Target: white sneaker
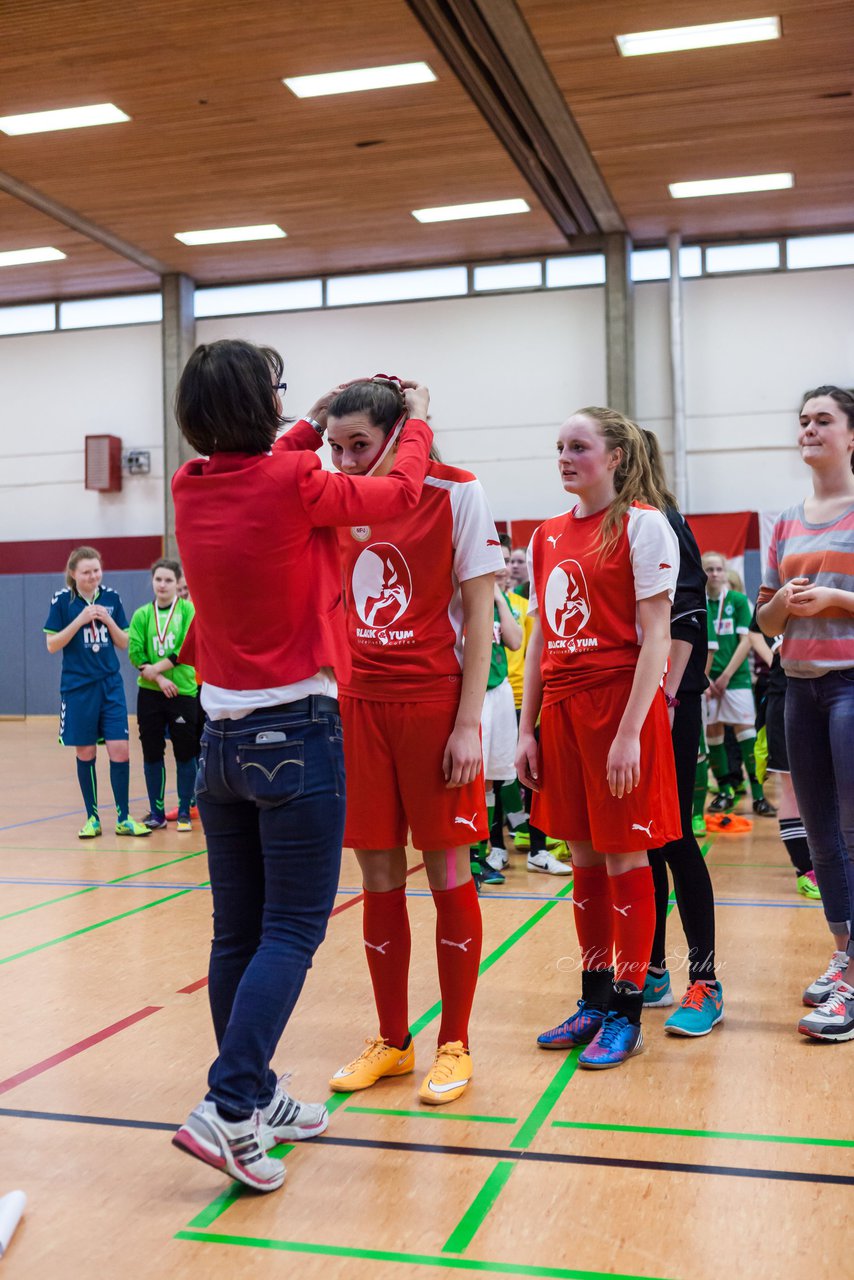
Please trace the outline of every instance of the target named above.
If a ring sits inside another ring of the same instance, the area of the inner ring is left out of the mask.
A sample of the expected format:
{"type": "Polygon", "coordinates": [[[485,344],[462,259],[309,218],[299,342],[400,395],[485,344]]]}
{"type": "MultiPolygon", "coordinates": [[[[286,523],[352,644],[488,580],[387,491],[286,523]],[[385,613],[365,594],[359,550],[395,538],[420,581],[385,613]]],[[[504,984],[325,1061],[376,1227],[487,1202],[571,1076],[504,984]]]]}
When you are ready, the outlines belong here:
{"type": "Polygon", "coordinates": [[[842,1041],[854,1039],[854,988],[842,981],[837,981],[834,987],[824,1001],[801,1019],[798,1026],[798,1032],[814,1038],[829,1041],[842,1041]]]}
{"type": "Polygon", "coordinates": [[[269,1192],[279,1188],[285,1179],[285,1167],[281,1161],[268,1157],[261,1142],[260,1127],[260,1114],[257,1110],[249,1119],[229,1122],[221,1116],[213,1102],[205,1100],[196,1107],[172,1139],[172,1143],[181,1150],[259,1192],[269,1192]]]}
{"type": "Polygon", "coordinates": [[[509,862],[509,858],[505,848],[492,847],[486,856],[485,861],[492,870],[499,872],[507,868],[509,862]]]}
{"type": "Polygon", "coordinates": [[[560,861],[547,851],[543,851],[527,857],[527,869],[532,872],[544,873],[559,876],[568,876],[572,874],[572,865],[560,861]]]}
{"type": "Polygon", "coordinates": [[[849,958],[846,952],[835,951],[825,972],[821,975],[804,991],[802,996],[803,1004],[809,1007],[816,1007],[823,1003],[834,988],[842,973],[847,967],[849,958]]]}
{"type": "MultiPolygon", "coordinates": [[[[317,1103],[304,1103],[294,1099],[281,1088],[281,1080],[277,1085],[271,1102],[259,1112],[261,1139],[265,1151],[280,1143],[288,1143],[313,1138],[324,1132],[329,1122],[329,1115],[325,1105],[317,1103]]],[[[287,1081],[290,1077],[281,1077],[287,1081]]]]}

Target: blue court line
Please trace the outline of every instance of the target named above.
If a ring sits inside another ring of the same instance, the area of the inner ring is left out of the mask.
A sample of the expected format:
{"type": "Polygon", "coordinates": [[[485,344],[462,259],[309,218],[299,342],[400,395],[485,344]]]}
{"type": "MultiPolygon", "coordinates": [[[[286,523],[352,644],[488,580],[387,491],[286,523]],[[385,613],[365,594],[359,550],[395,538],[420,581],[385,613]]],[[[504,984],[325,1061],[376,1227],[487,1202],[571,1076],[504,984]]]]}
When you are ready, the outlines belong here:
{"type": "MultiPolygon", "coordinates": [[[[71,811],[41,818],[0,826],[0,832],[70,817],[81,816],[82,806],[71,811]]],[[[143,804],[147,802],[147,797],[138,797],[129,799],[129,805],[143,804]]],[[[99,807],[99,811],[115,812],[115,805],[106,804],[99,807]]]]}
{"type": "Polygon", "coordinates": [[[201,888],[208,889],[208,886],[178,882],[127,881],[121,883],[79,879],[43,878],[37,879],[18,877],[0,877],[0,885],[14,885],[36,887],[48,886],[98,888],[132,888],[177,889],[196,890],[201,888]]]}

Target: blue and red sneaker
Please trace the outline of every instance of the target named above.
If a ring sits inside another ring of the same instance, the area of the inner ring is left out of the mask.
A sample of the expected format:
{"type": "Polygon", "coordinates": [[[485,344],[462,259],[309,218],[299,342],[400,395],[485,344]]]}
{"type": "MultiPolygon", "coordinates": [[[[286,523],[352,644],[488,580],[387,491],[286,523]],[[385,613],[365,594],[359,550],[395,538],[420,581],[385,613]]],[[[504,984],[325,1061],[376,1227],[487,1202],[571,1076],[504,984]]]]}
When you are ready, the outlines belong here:
{"type": "Polygon", "coordinates": [[[538,1046],[544,1049],[566,1050],[577,1046],[589,1044],[598,1033],[606,1016],[605,1010],[590,1004],[583,999],[577,1001],[577,1012],[555,1027],[541,1034],[537,1039],[538,1046]]]}
{"type": "Polygon", "coordinates": [[[615,1067],[643,1050],[643,1036],[641,1027],[613,1009],[606,1015],[599,1031],[578,1059],[578,1063],[581,1067],[600,1069],[615,1067]]]}

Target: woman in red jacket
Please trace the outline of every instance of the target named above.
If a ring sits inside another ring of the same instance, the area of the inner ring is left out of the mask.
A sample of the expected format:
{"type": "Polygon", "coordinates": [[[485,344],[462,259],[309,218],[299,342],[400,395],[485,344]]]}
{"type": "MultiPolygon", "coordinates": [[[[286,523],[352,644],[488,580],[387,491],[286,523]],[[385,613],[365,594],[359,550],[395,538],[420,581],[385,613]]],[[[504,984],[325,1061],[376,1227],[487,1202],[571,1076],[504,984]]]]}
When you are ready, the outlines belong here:
{"type": "Polygon", "coordinates": [[[259,1191],[274,1191],[284,1180],[284,1165],[266,1154],[270,1146],[321,1133],[329,1120],[324,1106],[297,1103],[281,1090],[269,1065],[327,924],[338,883],[344,819],[344,767],[336,680],[349,678],[351,663],[341,599],[341,575],[335,527],[365,524],[413,508],[419,499],[433,433],[424,421],[430,397],[425,387],[405,384],[409,414],[394,468],[385,478],[358,479],[323,471],[317,456],[333,391],[317,402],[308,416],[277,441],[281,423],[282,360],[276,352],[241,341],[225,340],[198,347],[183,372],[176,397],[176,416],[186,440],[202,455],[181,467],[172,481],[177,537],[196,609],[192,659],[203,676],[201,700],[206,716],[197,783],[198,804],[206,835],[215,916],[208,989],[219,1053],[209,1071],[207,1096],[172,1139],[179,1148],[259,1191]]]}

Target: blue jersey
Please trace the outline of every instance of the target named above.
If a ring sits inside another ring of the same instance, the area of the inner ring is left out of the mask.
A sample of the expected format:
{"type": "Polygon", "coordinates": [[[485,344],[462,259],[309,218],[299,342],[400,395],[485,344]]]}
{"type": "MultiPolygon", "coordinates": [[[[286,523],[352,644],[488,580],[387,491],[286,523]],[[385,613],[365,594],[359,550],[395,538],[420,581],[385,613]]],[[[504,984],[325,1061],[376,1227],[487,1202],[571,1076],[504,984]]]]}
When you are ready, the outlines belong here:
{"type": "MultiPolygon", "coordinates": [[[[119,673],[119,661],[107,625],[97,622],[80,627],[62,651],[62,669],[60,691],[65,694],[94,682],[119,673]]],[[[44,630],[48,634],[56,634],[65,629],[88,605],[84,599],[66,587],[54,594],[44,630]]],[[[100,587],[93,602],[106,609],[120,629],[128,630],[129,626],[119,594],[108,588],[100,587]]]]}

